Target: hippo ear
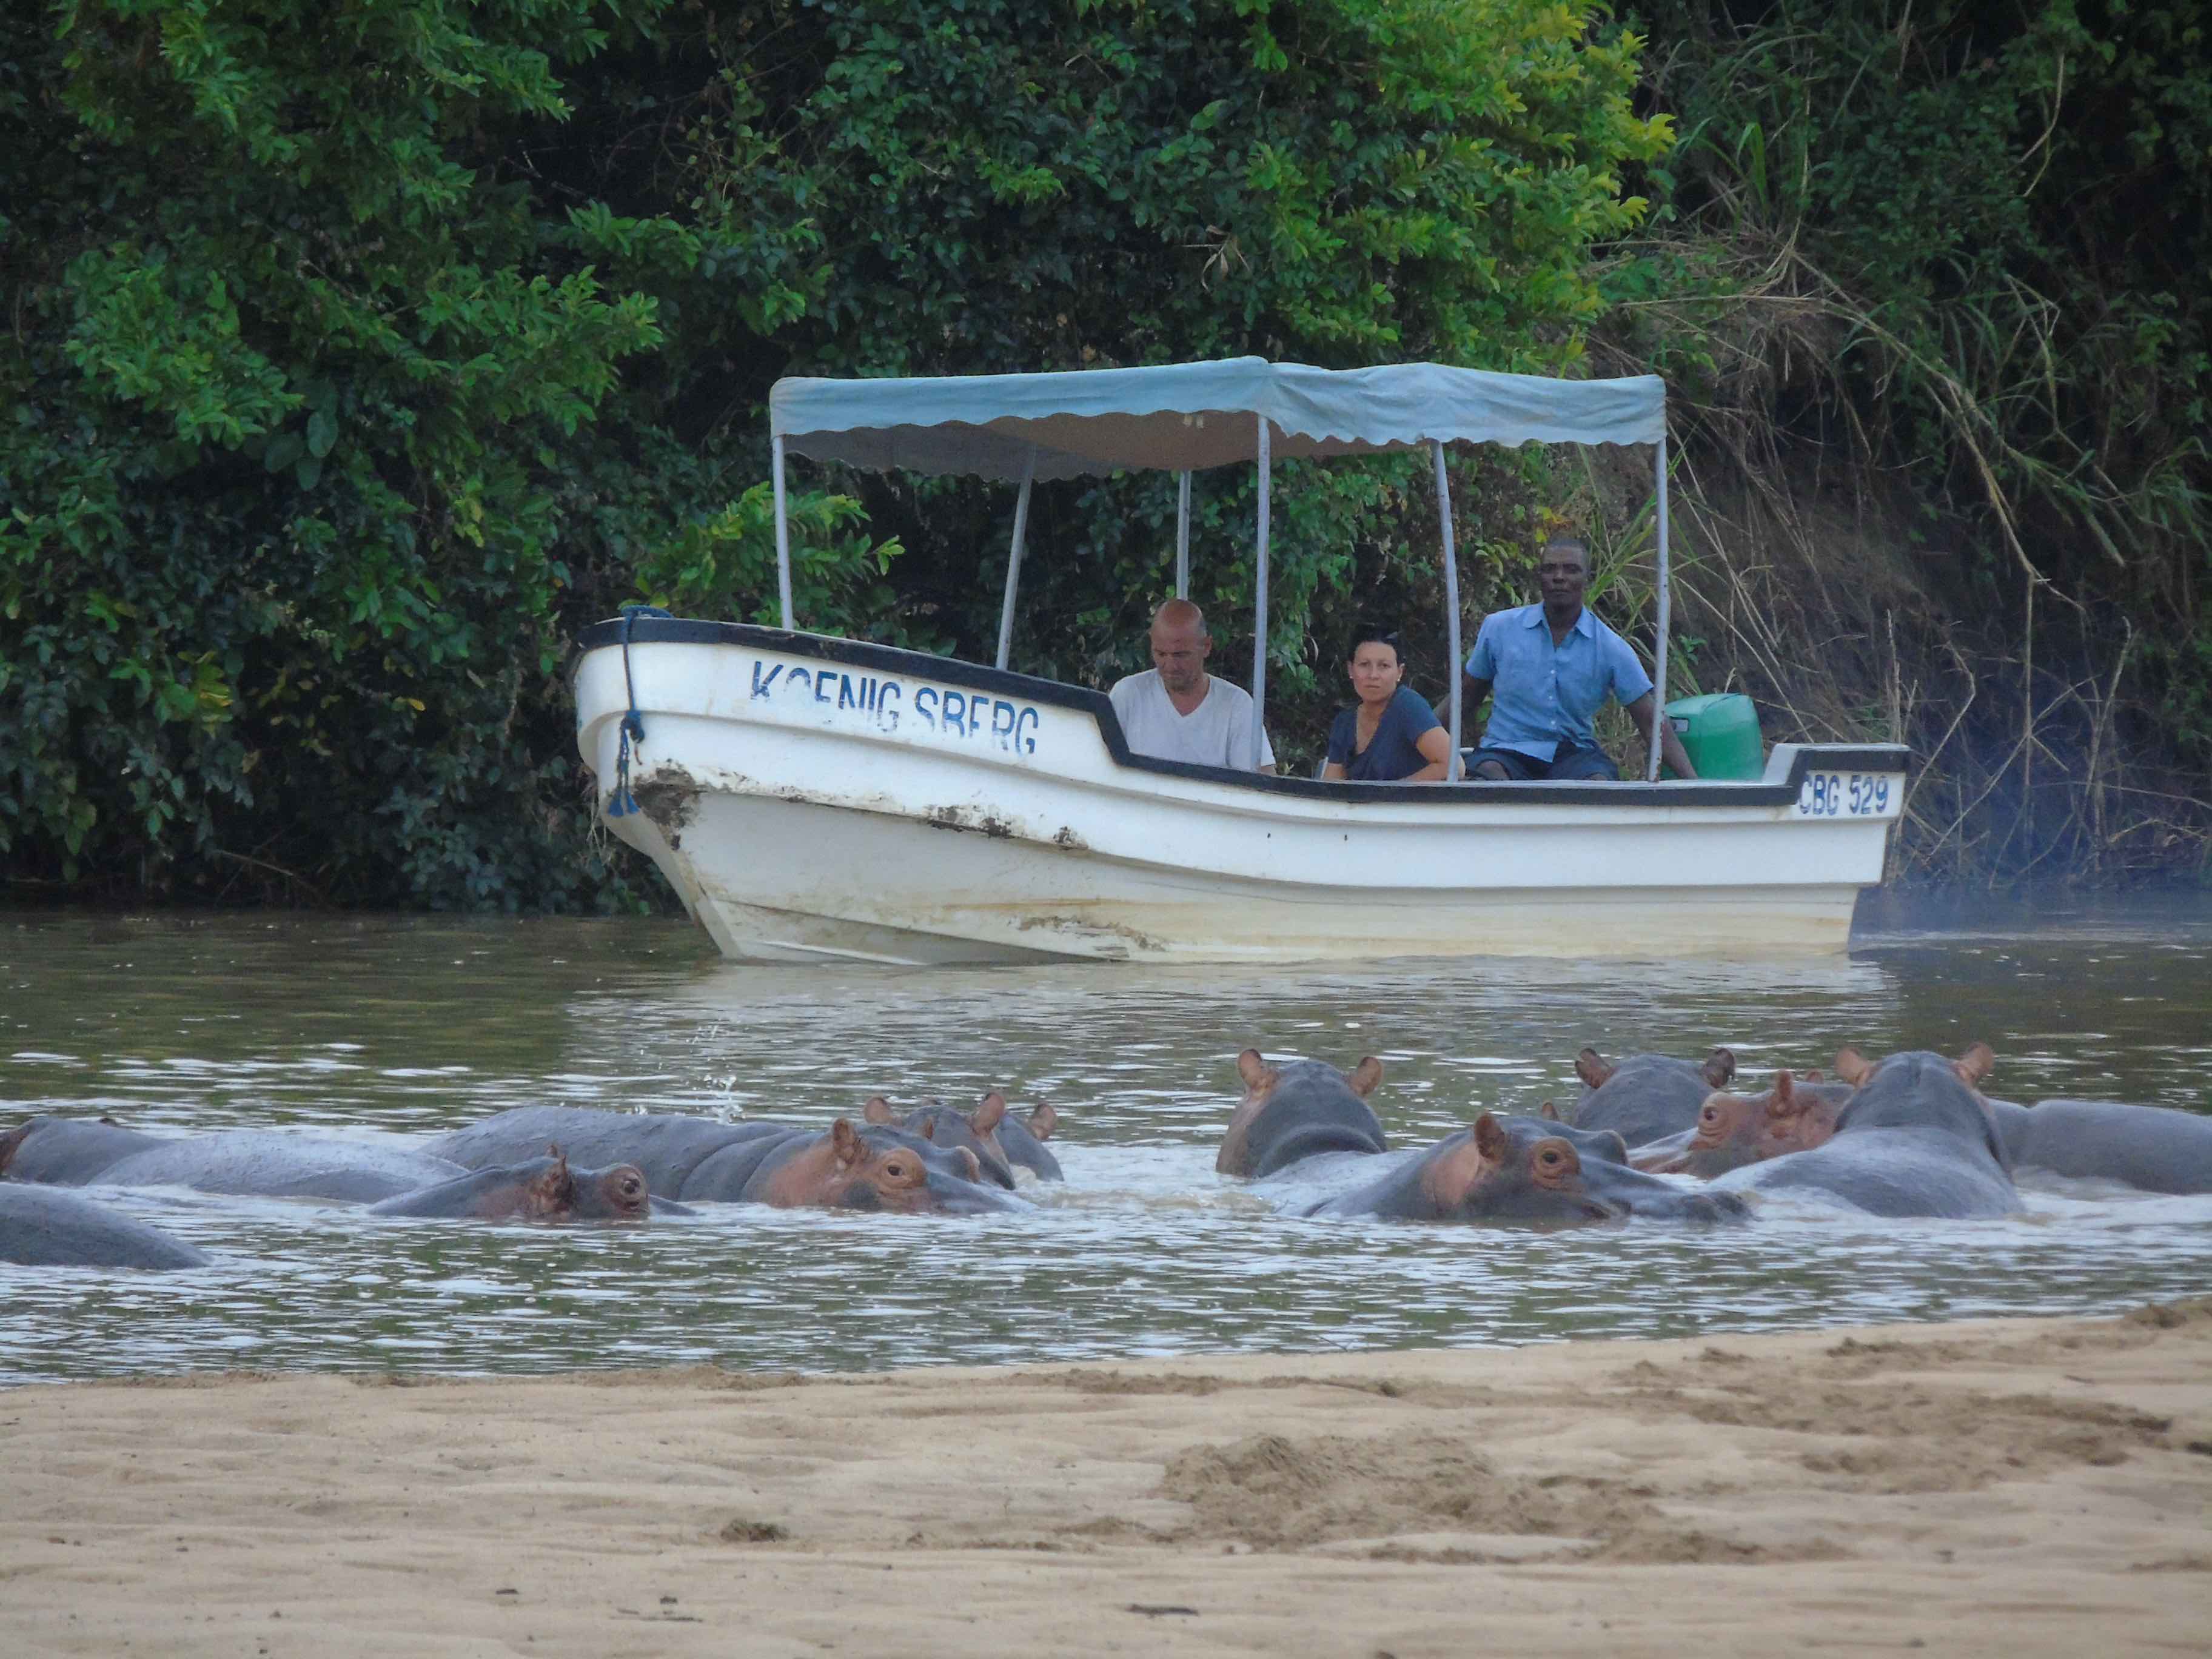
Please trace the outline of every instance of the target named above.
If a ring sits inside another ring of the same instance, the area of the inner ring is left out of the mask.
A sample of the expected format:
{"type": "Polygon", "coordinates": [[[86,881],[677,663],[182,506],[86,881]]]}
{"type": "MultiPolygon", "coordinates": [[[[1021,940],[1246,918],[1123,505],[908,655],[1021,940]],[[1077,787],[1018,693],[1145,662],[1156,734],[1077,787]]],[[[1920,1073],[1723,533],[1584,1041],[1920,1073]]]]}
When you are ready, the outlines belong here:
{"type": "Polygon", "coordinates": [[[894,1121],[895,1114],[886,1097],[879,1094],[870,1097],[863,1108],[863,1121],[874,1125],[889,1125],[894,1121]]]}
{"type": "Polygon", "coordinates": [[[1796,1110],[1795,1097],[1795,1079],[1790,1068],[1783,1068],[1776,1073],[1771,1090],[1774,1106],[1785,1112],[1796,1110]]]}
{"type": "Polygon", "coordinates": [[[1824,1073],[1821,1068],[1816,1066],[1808,1068],[1802,1073],[1799,1080],[1808,1083],[1818,1082],[1823,1080],[1824,1073]]]}
{"type": "Polygon", "coordinates": [[[1249,1091],[1258,1093],[1272,1085],[1276,1075],[1273,1068],[1268,1066],[1257,1049],[1249,1048],[1238,1054],[1237,1064],[1240,1077],[1249,1091]]]}
{"type": "Polygon", "coordinates": [[[1351,1072],[1345,1074],[1346,1083],[1354,1094],[1364,1099],[1378,1085],[1383,1076],[1383,1064],[1377,1057],[1367,1056],[1351,1072]]]}
{"type": "Polygon", "coordinates": [[[526,1185],[521,1211],[526,1218],[550,1219],[563,1217],[573,1212],[574,1206],[574,1182],[565,1159],[556,1147],[550,1149],[554,1160],[552,1165],[532,1178],[526,1185]]]}
{"type": "Polygon", "coordinates": [[[1031,1111],[1027,1121],[1029,1129],[1033,1137],[1042,1141],[1049,1138],[1056,1126],[1057,1117],[1055,1109],[1047,1103],[1040,1103],[1031,1111]]]}
{"type": "Polygon", "coordinates": [[[979,1136],[991,1133],[1004,1119],[1008,1104],[1002,1093],[994,1090],[985,1095],[970,1118],[970,1128],[979,1136]]]}
{"type": "Polygon", "coordinates": [[[1486,1111],[1478,1116],[1472,1127],[1474,1145],[1486,1163],[1498,1165],[1504,1161],[1508,1148],[1508,1139],[1505,1130],[1492,1113],[1486,1111]]]}
{"type": "Polygon", "coordinates": [[[1711,1087],[1717,1090],[1725,1088],[1735,1074],[1736,1059],[1732,1051],[1725,1047],[1716,1046],[1710,1053],[1701,1069],[1702,1074],[1711,1087]]]}
{"type": "Polygon", "coordinates": [[[864,1146],[860,1136],[848,1120],[841,1116],[833,1122],[830,1133],[833,1150],[838,1163],[848,1164],[859,1163],[863,1154],[864,1146]]]}
{"type": "Polygon", "coordinates": [[[1616,1068],[1602,1058],[1594,1048],[1585,1047],[1579,1051],[1575,1064],[1576,1073],[1586,1087],[1593,1091],[1601,1087],[1613,1073],[1616,1068]]]}
{"type": "Polygon", "coordinates": [[[1539,1110],[1538,1115],[1546,1120],[1557,1122],[1563,1121],[1554,1102],[1547,1098],[1542,1103],[1539,1110]]]}
{"type": "Polygon", "coordinates": [[[933,1143],[939,1121],[933,1115],[924,1118],[921,1121],[918,1132],[921,1138],[933,1143]]]}
{"type": "Polygon", "coordinates": [[[971,1147],[963,1146],[955,1150],[964,1168],[966,1179],[972,1183],[980,1183],[982,1177],[980,1162],[971,1147]]]}
{"type": "Polygon", "coordinates": [[[1605,1139],[1611,1142],[1613,1151],[1613,1161],[1626,1164],[1629,1160],[1628,1150],[1624,1135],[1616,1130],[1605,1132],[1605,1139]]]}
{"type": "Polygon", "coordinates": [[[1839,1079],[1855,1088],[1861,1086],[1875,1067],[1854,1048],[1847,1047],[1838,1051],[1834,1062],[1833,1070],[1839,1079]]]}
{"type": "Polygon", "coordinates": [[[1994,1066],[1995,1054],[1987,1043],[1978,1042],[1967,1052],[1954,1063],[1954,1073],[1970,1087],[1976,1088],[1989,1076],[1994,1066]]]}

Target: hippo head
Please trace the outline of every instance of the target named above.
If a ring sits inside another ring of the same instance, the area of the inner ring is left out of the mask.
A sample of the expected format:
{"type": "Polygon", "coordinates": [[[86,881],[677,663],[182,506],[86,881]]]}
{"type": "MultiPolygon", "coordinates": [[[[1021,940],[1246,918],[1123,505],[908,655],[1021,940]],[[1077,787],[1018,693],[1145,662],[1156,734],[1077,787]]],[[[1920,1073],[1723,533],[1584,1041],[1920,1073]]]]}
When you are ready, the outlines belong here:
{"type": "Polygon", "coordinates": [[[890,1127],[871,1124],[858,1129],[847,1119],[836,1119],[818,1158],[802,1160],[793,1171],[818,1189],[819,1196],[811,1200],[830,1207],[910,1213],[976,1213],[1023,1207],[1021,1203],[982,1183],[982,1167],[973,1152],[964,1146],[942,1151],[921,1137],[890,1127]]]}
{"type": "Polygon", "coordinates": [[[1926,1127],[1944,1129],[1985,1149],[2001,1168],[2010,1168],[2009,1154],[1994,1110],[1980,1087],[1993,1068],[1996,1056],[1987,1043],[1977,1042],[1956,1060],[1928,1051],[1905,1051],[1870,1062],[1854,1048],[1845,1048],[1836,1056],[1835,1073],[1855,1091],[1833,1123],[1838,1135],[1854,1127],[1926,1127]]]}
{"type": "Polygon", "coordinates": [[[495,1190],[493,1204],[512,1219],[537,1222],[593,1221],[609,1223],[641,1222],[649,1217],[650,1205],[646,1178],[635,1165],[623,1164],[580,1171],[572,1170],[560,1146],[548,1146],[546,1158],[520,1167],[516,1172],[520,1179],[510,1188],[495,1190]]]}
{"type": "Polygon", "coordinates": [[[1698,1121],[1687,1135],[1673,1137],[1641,1150],[1632,1162],[1638,1170],[1711,1178],[1733,1169],[1820,1145],[1832,1134],[1838,1105],[1850,1089],[1824,1085],[1801,1087],[1792,1071],[1779,1070],[1768,1091],[1758,1096],[1741,1096],[1715,1090],[1701,1106],[1698,1121]]]}
{"type": "MultiPolygon", "coordinates": [[[[1586,1046],[1579,1051],[1575,1062],[1576,1075],[1592,1093],[1602,1088],[1620,1070],[1620,1066],[1606,1060],[1595,1048],[1586,1046]]],[[[1717,1091],[1725,1088],[1735,1074],[1736,1059],[1731,1049],[1716,1045],[1698,1069],[1711,1089],[1717,1091]]]]}
{"type": "Polygon", "coordinates": [[[1498,1115],[1485,1111],[1468,1130],[1442,1143],[1419,1174],[1425,1194],[1441,1214],[1464,1220],[1562,1227],[1620,1220],[1634,1216],[1671,1220],[1716,1221],[1741,1218],[1748,1211],[1735,1195],[1687,1191],[1629,1166],[1618,1133],[1577,1131],[1543,1119],[1498,1115]]]}
{"type": "Polygon", "coordinates": [[[646,1176],[638,1167],[629,1164],[617,1164],[597,1170],[574,1172],[571,1176],[574,1191],[572,1214],[575,1220],[611,1223],[633,1223],[648,1219],[652,1207],[646,1176]]]}
{"type": "Polygon", "coordinates": [[[955,1108],[934,1102],[921,1106],[900,1121],[885,1097],[876,1096],[866,1103],[863,1114],[866,1123],[878,1127],[896,1126],[945,1151],[964,1150],[971,1155],[981,1170],[979,1177],[1011,1190],[1016,1184],[1012,1164],[995,1132],[1006,1116],[1007,1104],[1004,1095],[995,1091],[987,1093],[971,1113],[963,1113],[955,1108]]]}
{"type": "Polygon", "coordinates": [[[1285,1139],[1297,1139],[1301,1128],[1334,1126],[1358,1137],[1372,1133],[1372,1150],[1382,1151],[1382,1129],[1365,1100],[1383,1078],[1382,1061],[1370,1055],[1348,1072],[1322,1061],[1297,1060],[1271,1066],[1255,1048],[1242,1051],[1236,1064],[1245,1091],[1228,1124],[1216,1159],[1218,1173],[1248,1176],[1271,1172],[1296,1151],[1285,1139]]]}

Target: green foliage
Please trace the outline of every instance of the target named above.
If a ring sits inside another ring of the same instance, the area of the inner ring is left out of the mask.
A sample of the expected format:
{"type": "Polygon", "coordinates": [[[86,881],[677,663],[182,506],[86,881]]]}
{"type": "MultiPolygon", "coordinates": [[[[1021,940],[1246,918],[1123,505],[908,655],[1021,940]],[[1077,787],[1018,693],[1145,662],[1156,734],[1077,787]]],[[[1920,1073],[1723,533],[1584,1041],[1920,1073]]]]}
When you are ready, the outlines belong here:
{"type": "MultiPolygon", "coordinates": [[[[698,233],[666,211],[623,216],[536,165],[573,116],[563,75],[586,74],[612,48],[636,52],[664,0],[620,9],[588,0],[348,0],[341,9],[227,0],[82,0],[0,17],[0,194],[7,315],[0,365],[0,848],[12,878],[74,891],[223,891],[273,872],[293,896],[459,907],[559,908],[630,901],[582,846],[561,671],[571,630],[635,589],[628,565],[720,520],[732,495],[720,457],[665,432],[667,317],[704,255],[698,233]]],[[[884,551],[852,537],[811,555],[805,570],[824,610],[863,572],[879,580],[884,551]]]]}

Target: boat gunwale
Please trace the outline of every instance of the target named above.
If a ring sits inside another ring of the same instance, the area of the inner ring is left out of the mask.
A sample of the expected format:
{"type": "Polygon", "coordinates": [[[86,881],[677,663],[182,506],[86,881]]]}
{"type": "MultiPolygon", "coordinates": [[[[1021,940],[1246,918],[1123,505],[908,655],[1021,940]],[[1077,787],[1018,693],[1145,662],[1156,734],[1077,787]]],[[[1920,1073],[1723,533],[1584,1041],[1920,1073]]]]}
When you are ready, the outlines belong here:
{"type": "Polygon", "coordinates": [[[658,644],[714,645],[776,651],[881,672],[896,672],[1091,714],[1114,763],[1130,770],[1238,787],[1264,793],[1350,803],[1456,803],[1508,805],[1778,806],[1794,803],[1810,773],[1844,770],[1911,775],[1914,769],[1911,750],[1899,744],[1796,744],[1784,780],[1547,782],[1462,780],[1407,784],[1317,780],[1201,765],[1142,754],[1129,748],[1109,696],[1104,692],[920,651],[754,623],[640,615],[589,624],[576,635],[576,661],[598,650],[658,644]]]}

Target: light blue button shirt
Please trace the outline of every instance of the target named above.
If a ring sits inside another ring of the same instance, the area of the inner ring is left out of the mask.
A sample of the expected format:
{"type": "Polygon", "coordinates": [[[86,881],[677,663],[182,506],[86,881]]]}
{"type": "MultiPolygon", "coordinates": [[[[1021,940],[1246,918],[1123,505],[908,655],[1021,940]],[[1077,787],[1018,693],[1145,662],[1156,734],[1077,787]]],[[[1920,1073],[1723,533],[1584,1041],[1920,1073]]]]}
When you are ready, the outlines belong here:
{"type": "Polygon", "coordinates": [[[1626,705],[1651,691],[1653,684],[1629,645],[1585,606],[1563,643],[1555,647],[1540,603],[1494,613],[1485,618],[1466,665],[1468,675],[1492,684],[1492,714],[1483,735],[1483,745],[1512,750],[1549,763],[1562,742],[1595,747],[1592,718],[1609,693],[1626,705]]]}

